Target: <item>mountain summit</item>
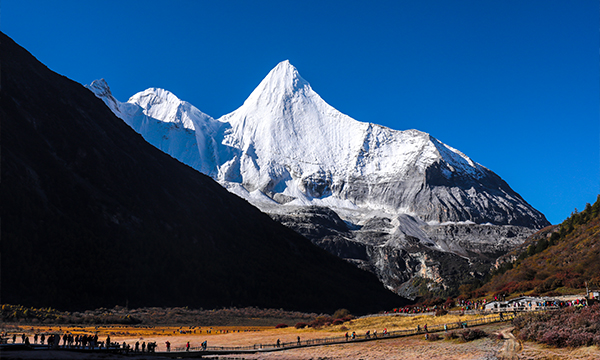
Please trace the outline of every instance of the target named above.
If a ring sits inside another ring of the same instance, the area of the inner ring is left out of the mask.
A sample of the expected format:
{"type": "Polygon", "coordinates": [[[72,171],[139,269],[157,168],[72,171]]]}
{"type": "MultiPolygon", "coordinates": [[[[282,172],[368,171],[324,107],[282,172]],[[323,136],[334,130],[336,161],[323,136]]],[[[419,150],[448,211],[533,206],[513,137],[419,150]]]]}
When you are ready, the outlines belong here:
{"type": "Polygon", "coordinates": [[[399,131],[371,123],[358,121],[340,112],[325,102],[300,75],[296,68],[287,60],[277,64],[238,109],[216,120],[193,107],[170,101],[139,101],[147,93],[160,93],[156,88],[135,95],[126,103],[113,102],[106,92],[90,87],[120,117],[154,145],[183,162],[212,177],[232,192],[242,197],[337,255],[361,263],[363,267],[389,278],[383,282],[397,291],[407,280],[403,274],[420,272],[435,282],[445,276],[432,276],[424,260],[408,261],[405,257],[416,252],[411,239],[418,239],[421,255],[430,251],[472,260],[474,252],[485,265],[536,230],[549,224],[543,215],[529,204],[495,173],[470,159],[467,155],[418,130],[399,131]],[[376,257],[382,248],[402,250],[413,249],[401,256],[382,255],[383,259],[393,258],[411,265],[388,265],[396,269],[388,276],[385,269],[374,270],[373,266],[387,262],[376,257]],[[315,216],[328,218],[327,223],[345,224],[345,230],[338,227],[334,236],[328,229],[323,234],[314,228],[315,216]],[[180,119],[189,118],[192,126],[174,126],[174,114],[180,119]],[[373,229],[378,231],[377,239],[373,238],[373,229]],[[324,212],[315,209],[331,209],[324,212]]]}
{"type": "Polygon", "coordinates": [[[246,102],[261,102],[260,105],[264,105],[282,100],[281,98],[292,95],[295,92],[311,90],[308,82],[302,78],[296,68],[287,60],[281,62],[273,69],[269,73],[252,93],[246,102]]]}

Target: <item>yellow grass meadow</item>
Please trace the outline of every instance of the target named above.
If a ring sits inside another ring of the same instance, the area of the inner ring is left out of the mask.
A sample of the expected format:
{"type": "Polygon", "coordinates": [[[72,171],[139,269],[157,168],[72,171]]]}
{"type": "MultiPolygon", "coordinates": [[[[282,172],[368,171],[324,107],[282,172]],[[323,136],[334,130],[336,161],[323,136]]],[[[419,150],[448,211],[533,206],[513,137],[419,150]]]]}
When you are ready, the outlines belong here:
{"type": "MultiPolygon", "coordinates": [[[[31,334],[38,333],[71,333],[75,335],[82,334],[97,334],[101,339],[109,335],[115,340],[122,338],[132,338],[137,337],[142,338],[170,336],[174,337],[194,335],[211,337],[221,335],[239,333],[259,333],[274,329],[274,326],[203,326],[199,324],[198,326],[165,326],[125,325],[79,326],[72,326],[68,325],[62,326],[55,325],[47,326],[22,326],[21,331],[31,334]]],[[[461,316],[455,315],[435,316],[425,315],[409,316],[397,314],[359,318],[338,325],[326,326],[319,328],[312,328],[296,329],[293,324],[286,324],[290,326],[283,329],[277,329],[277,333],[284,335],[299,334],[312,334],[311,338],[319,334],[325,336],[340,336],[335,333],[343,333],[349,331],[355,331],[359,333],[376,330],[380,333],[384,329],[391,331],[416,328],[419,324],[422,328],[425,324],[429,326],[455,323],[482,318],[482,315],[467,315],[461,316]]]]}

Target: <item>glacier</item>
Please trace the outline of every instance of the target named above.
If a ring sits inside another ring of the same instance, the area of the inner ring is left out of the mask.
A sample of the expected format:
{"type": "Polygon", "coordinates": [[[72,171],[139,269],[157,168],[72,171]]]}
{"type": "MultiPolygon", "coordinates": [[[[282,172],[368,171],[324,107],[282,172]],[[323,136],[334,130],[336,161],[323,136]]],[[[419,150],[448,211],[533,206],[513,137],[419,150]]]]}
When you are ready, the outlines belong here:
{"type": "Polygon", "coordinates": [[[440,281],[440,271],[424,270],[428,262],[423,260],[406,261],[408,254],[382,255],[382,249],[410,250],[434,258],[432,251],[451,254],[472,260],[474,253],[496,254],[522,242],[525,236],[549,224],[543,215],[529,204],[495,173],[470,159],[467,155],[418,130],[396,130],[372,123],[358,121],[330,106],[318,95],[287,59],[270,71],[239,108],[216,120],[165,89],[151,88],[133,95],[126,103],[114,99],[105,80],[97,80],[88,86],[113,112],[153,145],[182,162],[213,178],[226,188],[291,227],[304,234],[315,243],[343,257],[327,240],[345,249],[361,248],[365,255],[358,265],[378,273],[387,286],[399,292],[406,291],[406,282],[413,276],[436,273],[434,281],[440,281]],[[306,224],[318,217],[339,224],[333,217],[339,216],[346,228],[328,235],[306,224]],[[388,272],[383,264],[386,256],[407,263],[385,280],[381,274],[388,272]],[[379,240],[375,241],[368,226],[375,226],[379,240]],[[483,235],[474,238],[466,228],[483,235]],[[334,215],[324,209],[334,210],[334,215]],[[413,275],[401,275],[402,271],[413,275]]]}

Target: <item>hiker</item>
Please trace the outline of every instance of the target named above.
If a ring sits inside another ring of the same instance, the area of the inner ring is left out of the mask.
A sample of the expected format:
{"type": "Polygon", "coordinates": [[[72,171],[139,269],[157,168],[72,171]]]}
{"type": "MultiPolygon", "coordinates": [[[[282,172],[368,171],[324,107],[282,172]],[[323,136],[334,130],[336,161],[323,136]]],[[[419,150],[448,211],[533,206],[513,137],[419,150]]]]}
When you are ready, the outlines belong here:
{"type": "Polygon", "coordinates": [[[375,338],[377,338],[377,332],[376,328],[373,332],[374,339],[375,338]]]}
{"type": "Polygon", "coordinates": [[[106,344],[106,348],[109,349],[110,347],[110,337],[108,334],[105,342],[106,344]]]}
{"type": "Polygon", "coordinates": [[[38,340],[38,336],[37,332],[34,336],[34,344],[37,344],[38,340]]]}
{"type": "Polygon", "coordinates": [[[142,353],[144,353],[146,348],[146,344],[144,341],[142,344],[142,353]]]}
{"type": "Polygon", "coordinates": [[[301,341],[299,335],[297,338],[297,343],[300,347],[301,344],[301,341]]]}
{"type": "Polygon", "coordinates": [[[166,346],[167,352],[170,352],[170,345],[171,345],[169,341],[167,341],[165,342],[166,346]]]}
{"type": "Polygon", "coordinates": [[[205,340],[206,341],[202,342],[201,346],[204,351],[207,349],[207,341],[205,340]]]}
{"type": "Polygon", "coordinates": [[[345,334],[345,338],[347,342],[348,340],[349,336],[347,331],[345,334]]]}
{"type": "Polygon", "coordinates": [[[139,352],[139,341],[136,341],[135,346],[134,352],[135,350],[135,352],[139,352]]]}
{"type": "Polygon", "coordinates": [[[44,344],[45,340],[45,336],[43,333],[40,338],[41,344],[44,344]]]}
{"type": "Polygon", "coordinates": [[[189,340],[186,345],[186,351],[189,351],[190,347],[190,345],[189,340]]]}
{"type": "Polygon", "coordinates": [[[426,323],[424,326],[424,331],[427,333],[428,332],[427,325],[426,323]]]}
{"type": "Polygon", "coordinates": [[[368,339],[370,338],[370,330],[368,330],[365,335],[365,338],[368,339]]]}
{"type": "Polygon", "coordinates": [[[420,332],[420,325],[417,325],[417,332],[420,332]]]}
{"type": "Polygon", "coordinates": [[[356,332],[354,330],[352,333],[352,340],[355,340],[356,336],[356,332]]]}
{"type": "Polygon", "coordinates": [[[277,347],[279,348],[280,346],[280,339],[277,339],[276,346],[277,347]]]}
{"type": "Polygon", "coordinates": [[[444,330],[446,333],[448,329],[447,328],[447,324],[444,324],[444,330]]]}

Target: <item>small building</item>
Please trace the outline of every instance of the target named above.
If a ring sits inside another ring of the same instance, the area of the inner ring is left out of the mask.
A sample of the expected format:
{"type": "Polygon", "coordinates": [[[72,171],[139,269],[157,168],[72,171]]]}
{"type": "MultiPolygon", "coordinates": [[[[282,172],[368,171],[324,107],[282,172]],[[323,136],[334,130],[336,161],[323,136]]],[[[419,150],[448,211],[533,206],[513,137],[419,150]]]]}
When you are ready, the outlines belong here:
{"type": "Polygon", "coordinates": [[[543,309],[547,309],[549,307],[553,307],[557,305],[557,301],[555,298],[545,297],[541,297],[521,296],[505,301],[491,301],[485,305],[485,310],[489,312],[502,312],[525,311],[531,311],[543,309]]]}
{"type": "Polygon", "coordinates": [[[588,300],[600,300],[600,289],[589,289],[588,288],[587,293],[585,298],[588,300]]]}
{"type": "Polygon", "coordinates": [[[507,301],[493,301],[486,303],[484,307],[484,310],[488,312],[504,312],[509,311],[508,309],[508,305],[507,301]]]}

